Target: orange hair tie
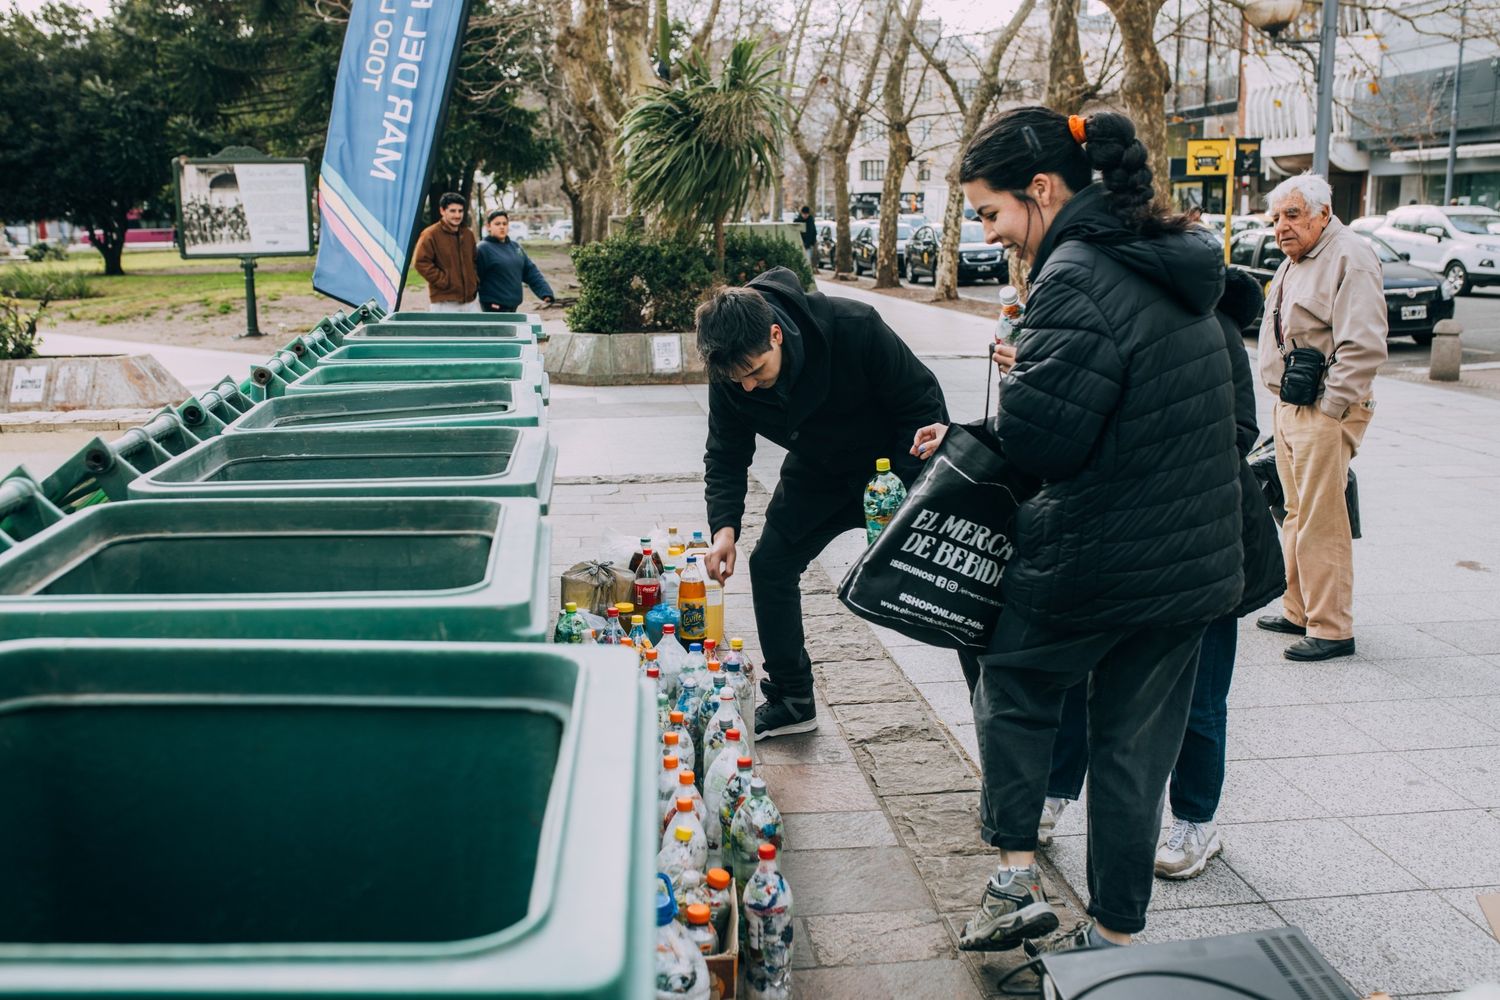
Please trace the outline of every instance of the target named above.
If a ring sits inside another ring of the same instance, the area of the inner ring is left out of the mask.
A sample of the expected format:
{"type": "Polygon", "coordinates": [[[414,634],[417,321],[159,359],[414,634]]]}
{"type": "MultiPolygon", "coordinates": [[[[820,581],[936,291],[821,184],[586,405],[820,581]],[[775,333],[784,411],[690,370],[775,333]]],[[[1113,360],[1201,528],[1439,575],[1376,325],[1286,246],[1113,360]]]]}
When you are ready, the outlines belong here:
{"type": "Polygon", "coordinates": [[[1087,142],[1086,127],[1086,121],[1081,115],[1071,115],[1068,119],[1068,125],[1072,136],[1076,143],[1081,145],[1087,142]]]}

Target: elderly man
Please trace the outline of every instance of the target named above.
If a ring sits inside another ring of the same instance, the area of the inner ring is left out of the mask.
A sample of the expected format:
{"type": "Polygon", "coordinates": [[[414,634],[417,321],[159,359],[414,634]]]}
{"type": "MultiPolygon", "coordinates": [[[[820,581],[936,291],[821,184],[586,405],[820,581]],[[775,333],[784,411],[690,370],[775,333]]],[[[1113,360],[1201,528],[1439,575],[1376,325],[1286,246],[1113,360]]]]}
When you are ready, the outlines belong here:
{"type": "Polygon", "coordinates": [[[1369,244],[1331,215],[1331,189],[1324,177],[1308,173],[1285,180],[1267,198],[1277,243],[1287,256],[1270,284],[1259,341],[1259,368],[1262,381],[1279,398],[1274,413],[1278,472],[1284,490],[1286,511],[1282,536],[1287,582],[1282,614],[1263,617],[1256,623],[1264,630],[1302,636],[1283,652],[1288,660],[1313,661],[1354,654],[1352,534],[1344,496],[1349,463],[1358,449],[1373,414],[1372,380],[1387,355],[1387,315],[1380,264],[1369,244]],[[1322,355],[1299,352],[1310,347],[1322,355]]]}

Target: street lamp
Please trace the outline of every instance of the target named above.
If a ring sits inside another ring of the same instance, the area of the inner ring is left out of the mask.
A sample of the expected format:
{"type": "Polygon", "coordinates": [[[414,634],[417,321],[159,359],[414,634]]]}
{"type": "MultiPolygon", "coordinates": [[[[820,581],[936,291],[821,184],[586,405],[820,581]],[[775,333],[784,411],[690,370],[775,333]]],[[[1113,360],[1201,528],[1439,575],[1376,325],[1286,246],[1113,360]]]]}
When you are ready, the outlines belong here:
{"type": "Polygon", "coordinates": [[[1282,38],[1281,34],[1295,19],[1306,5],[1302,0],[1250,0],[1244,7],[1245,16],[1252,26],[1266,33],[1276,45],[1319,46],[1319,58],[1317,74],[1317,109],[1313,163],[1313,173],[1329,177],[1329,148],[1332,126],[1332,97],[1339,0],[1323,0],[1320,39],[1282,38]]]}

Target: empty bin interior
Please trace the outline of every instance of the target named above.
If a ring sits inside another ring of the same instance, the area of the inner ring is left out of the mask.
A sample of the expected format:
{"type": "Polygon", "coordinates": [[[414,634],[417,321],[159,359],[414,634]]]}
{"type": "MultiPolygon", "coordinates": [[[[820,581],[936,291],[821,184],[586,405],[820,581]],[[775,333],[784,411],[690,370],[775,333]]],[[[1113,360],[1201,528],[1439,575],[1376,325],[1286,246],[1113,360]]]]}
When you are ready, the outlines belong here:
{"type": "Polygon", "coordinates": [[[0,908],[0,942],[43,944],[196,944],[433,942],[466,939],[503,930],[526,916],[538,854],[540,831],[562,739],[562,718],[515,702],[445,706],[393,700],[313,704],[251,702],[189,697],[163,704],[137,694],[134,701],[16,701],[0,714],[0,795],[7,819],[0,826],[0,878],[7,904],[0,908]]]}
{"type": "Polygon", "coordinates": [[[534,349],[516,340],[500,342],[476,341],[472,343],[444,345],[402,342],[382,343],[378,342],[348,343],[328,356],[326,362],[349,361],[431,360],[441,357],[452,360],[519,360],[529,349],[535,357],[534,349]]]}
{"type": "Polygon", "coordinates": [[[296,381],[299,385],[315,386],[409,382],[454,381],[494,379],[519,380],[527,375],[522,361],[456,361],[445,363],[405,362],[393,361],[388,363],[374,362],[356,365],[328,365],[318,367],[296,381]]]}
{"type": "Polygon", "coordinates": [[[423,420],[431,421],[449,418],[503,416],[516,411],[512,383],[488,381],[440,387],[383,390],[366,393],[312,394],[280,397],[268,400],[235,422],[238,429],[283,429],[335,426],[344,423],[423,420]]]}

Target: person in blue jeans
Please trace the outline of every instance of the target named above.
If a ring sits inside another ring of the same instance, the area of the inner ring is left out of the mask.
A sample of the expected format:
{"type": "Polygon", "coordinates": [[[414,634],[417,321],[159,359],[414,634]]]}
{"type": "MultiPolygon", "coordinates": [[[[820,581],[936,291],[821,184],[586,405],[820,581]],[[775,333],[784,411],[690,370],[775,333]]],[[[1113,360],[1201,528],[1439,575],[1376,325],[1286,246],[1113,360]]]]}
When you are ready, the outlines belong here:
{"type": "MultiPolygon", "coordinates": [[[[1215,822],[1225,775],[1227,704],[1236,653],[1238,618],[1272,601],[1285,579],[1274,526],[1263,496],[1244,460],[1258,437],[1253,380],[1242,332],[1256,327],[1264,300],[1257,283],[1246,273],[1230,269],[1217,313],[1230,355],[1236,393],[1236,441],[1241,455],[1242,537],[1245,554],[1245,594],[1236,612],[1211,622],[1200,641],[1195,683],[1186,731],[1167,788],[1174,822],[1159,842],[1154,869],[1158,878],[1185,879],[1200,875],[1211,858],[1223,850],[1224,837],[1215,822]]],[[[1080,797],[1089,763],[1087,701],[1087,680],[1067,691],[1053,754],[1045,804],[1038,832],[1038,843],[1047,845],[1065,808],[1080,797]]]]}

